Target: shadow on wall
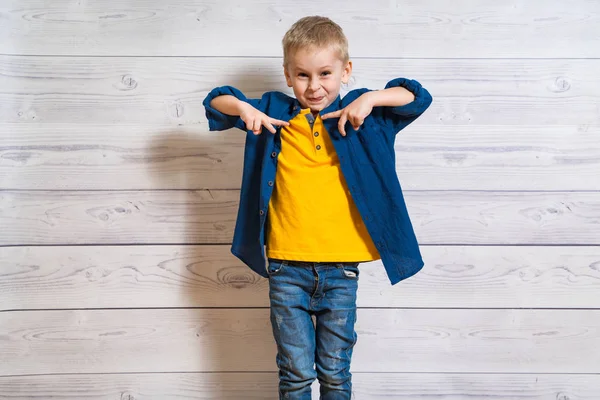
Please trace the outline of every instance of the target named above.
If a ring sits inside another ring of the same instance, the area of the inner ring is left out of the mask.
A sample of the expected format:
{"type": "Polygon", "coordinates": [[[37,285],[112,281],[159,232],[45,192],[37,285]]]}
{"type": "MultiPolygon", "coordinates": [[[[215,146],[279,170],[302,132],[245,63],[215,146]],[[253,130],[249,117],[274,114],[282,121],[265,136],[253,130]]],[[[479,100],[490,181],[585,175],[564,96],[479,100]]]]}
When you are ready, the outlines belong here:
{"type": "Polygon", "coordinates": [[[237,213],[245,137],[242,131],[209,132],[206,124],[166,131],[150,144],[149,154],[153,158],[149,163],[155,187],[169,188],[168,204],[181,211],[168,214],[175,217],[186,230],[174,236],[184,239],[184,244],[176,246],[175,258],[164,266],[173,277],[175,283],[170,290],[178,291],[179,297],[177,303],[189,308],[189,329],[185,332],[173,333],[175,337],[187,336],[185,343],[192,343],[186,356],[193,359],[181,360],[181,364],[196,366],[194,374],[178,375],[184,380],[161,395],[165,398],[176,398],[184,389],[201,391],[203,398],[234,400],[277,398],[277,377],[275,361],[276,349],[269,320],[268,299],[268,281],[256,274],[229,252],[237,213]]]}

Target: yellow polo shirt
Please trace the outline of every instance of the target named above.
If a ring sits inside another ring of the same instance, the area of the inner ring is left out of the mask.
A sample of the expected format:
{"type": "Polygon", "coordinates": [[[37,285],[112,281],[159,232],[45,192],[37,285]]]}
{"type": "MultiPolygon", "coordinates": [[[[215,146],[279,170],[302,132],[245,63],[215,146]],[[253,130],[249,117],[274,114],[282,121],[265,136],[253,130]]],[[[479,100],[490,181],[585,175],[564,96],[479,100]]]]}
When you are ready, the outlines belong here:
{"type": "Polygon", "coordinates": [[[267,257],[286,260],[321,262],[368,261],[380,259],[379,254],[371,238],[353,201],[340,168],[339,159],[319,114],[315,118],[308,108],[302,110],[296,117],[289,121],[290,125],[281,129],[281,151],[278,157],[276,178],[272,195],[268,208],[266,232],[267,257]]]}

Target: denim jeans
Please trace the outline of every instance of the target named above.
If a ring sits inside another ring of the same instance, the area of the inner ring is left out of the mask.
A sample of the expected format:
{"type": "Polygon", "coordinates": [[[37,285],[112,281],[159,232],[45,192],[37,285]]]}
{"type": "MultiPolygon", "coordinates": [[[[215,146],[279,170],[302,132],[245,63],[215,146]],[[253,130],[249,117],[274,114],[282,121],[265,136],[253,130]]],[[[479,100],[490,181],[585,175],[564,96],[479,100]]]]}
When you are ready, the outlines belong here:
{"type": "Polygon", "coordinates": [[[354,327],[356,320],[356,297],[359,275],[358,262],[310,262],[269,259],[267,267],[269,278],[270,317],[277,350],[276,362],[279,370],[279,399],[294,400],[311,399],[311,385],[317,377],[320,384],[320,400],[350,400],[352,388],[350,366],[352,353],[357,337],[354,327]],[[312,315],[316,319],[313,325],[312,315]]]}

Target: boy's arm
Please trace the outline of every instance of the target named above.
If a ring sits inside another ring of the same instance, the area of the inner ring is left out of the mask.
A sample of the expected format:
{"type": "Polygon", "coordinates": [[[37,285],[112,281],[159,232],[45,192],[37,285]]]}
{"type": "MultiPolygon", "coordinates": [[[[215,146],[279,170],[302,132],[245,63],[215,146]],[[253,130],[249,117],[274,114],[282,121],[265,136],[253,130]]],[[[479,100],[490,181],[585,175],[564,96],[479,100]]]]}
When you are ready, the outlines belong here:
{"type": "Polygon", "coordinates": [[[404,78],[397,78],[387,83],[385,90],[375,91],[370,91],[364,94],[371,97],[371,101],[374,107],[373,112],[374,116],[379,118],[388,129],[391,134],[396,134],[419,117],[432,104],[432,96],[418,81],[404,78]]]}
{"type": "Polygon", "coordinates": [[[211,107],[220,112],[232,116],[241,116],[244,107],[250,106],[245,102],[239,100],[235,97],[231,95],[221,95],[212,99],[210,103],[211,107]]]}
{"type": "Polygon", "coordinates": [[[244,122],[240,117],[240,111],[243,106],[242,103],[249,104],[260,111],[261,103],[260,99],[247,99],[245,95],[235,87],[229,86],[222,86],[212,89],[204,100],[203,104],[209,124],[209,130],[224,130],[236,127],[242,130],[246,131],[246,126],[244,122]],[[217,99],[220,97],[230,98],[228,99],[217,99]]]}
{"type": "Polygon", "coordinates": [[[274,125],[283,126],[289,125],[288,122],[271,118],[261,109],[264,104],[268,103],[269,92],[265,93],[261,99],[248,99],[238,90],[229,86],[214,89],[209,94],[203,103],[205,107],[207,118],[209,122],[209,130],[222,130],[234,127],[247,131],[251,131],[256,135],[261,134],[263,126],[272,133],[277,133],[274,125]]]}
{"type": "Polygon", "coordinates": [[[333,118],[339,118],[338,127],[341,134],[345,136],[345,126],[348,121],[356,131],[370,114],[382,127],[387,136],[392,137],[416,119],[428,108],[432,101],[431,95],[416,81],[403,78],[399,78],[388,82],[384,90],[375,91],[366,89],[355,89],[342,99],[347,104],[340,110],[323,115],[322,119],[333,118]]]}
{"type": "Polygon", "coordinates": [[[412,103],[415,99],[415,95],[407,89],[403,87],[391,87],[386,89],[371,91],[364,94],[369,100],[373,107],[381,106],[392,107],[400,107],[412,103]]]}

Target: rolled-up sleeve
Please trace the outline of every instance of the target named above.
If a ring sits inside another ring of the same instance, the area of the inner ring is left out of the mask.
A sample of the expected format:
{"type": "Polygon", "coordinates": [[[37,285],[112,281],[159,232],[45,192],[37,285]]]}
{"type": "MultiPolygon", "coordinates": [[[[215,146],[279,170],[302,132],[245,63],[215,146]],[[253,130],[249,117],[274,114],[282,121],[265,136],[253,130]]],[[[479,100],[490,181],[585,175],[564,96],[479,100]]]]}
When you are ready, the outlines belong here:
{"type": "Polygon", "coordinates": [[[246,130],[245,122],[238,116],[233,116],[222,113],[209,105],[215,97],[222,95],[231,95],[242,101],[246,102],[258,109],[260,109],[260,100],[256,99],[248,99],[241,91],[234,87],[230,86],[222,86],[212,89],[202,103],[205,108],[206,119],[207,117],[209,125],[209,130],[224,130],[236,127],[242,130],[246,130]]]}
{"type": "Polygon", "coordinates": [[[380,114],[383,123],[391,134],[395,135],[400,131],[419,117],[432,103],[432,96],[418,81],[405,78],[396,78],[386,84],[385,89],[396,87],[403,87],[413,93],[415,98],[412,102],[401,106],[391,107],[381,107],[380,114]]]}

